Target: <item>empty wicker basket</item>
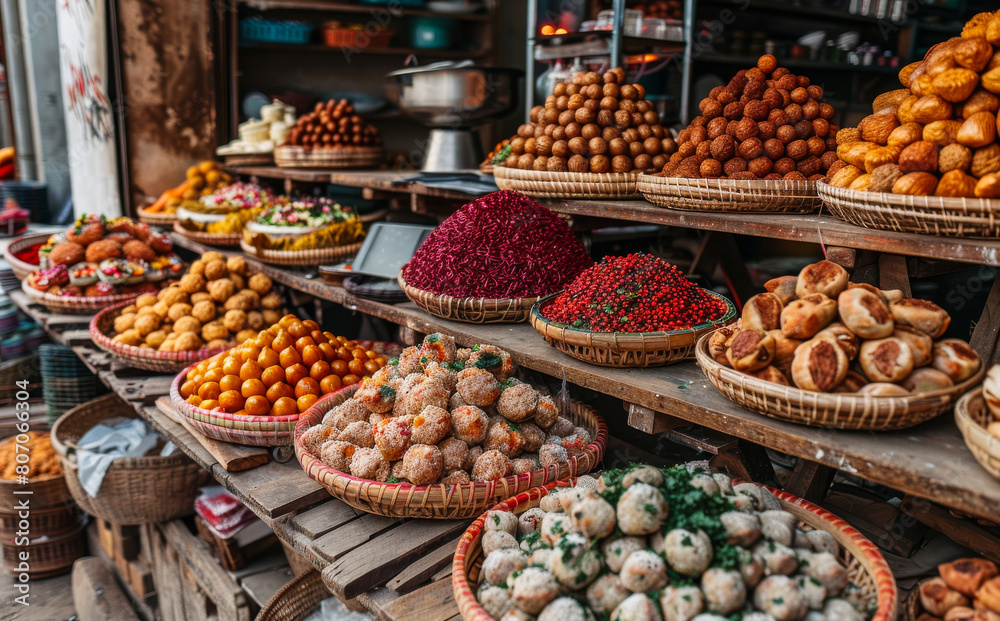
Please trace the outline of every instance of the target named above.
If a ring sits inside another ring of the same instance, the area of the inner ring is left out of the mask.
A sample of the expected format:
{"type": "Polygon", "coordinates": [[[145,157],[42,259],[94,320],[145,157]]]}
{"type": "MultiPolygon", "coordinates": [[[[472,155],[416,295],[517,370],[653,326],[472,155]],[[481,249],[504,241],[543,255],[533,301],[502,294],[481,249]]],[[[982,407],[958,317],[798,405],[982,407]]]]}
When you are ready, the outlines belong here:
{"type": "Polygon", "coordinates": [[[76,460],[76,443],[89,429],[106,420],[117,417],[136,418],[135,409],[112,393],[83,404],[64,413],[52,428],[53,446],[60,456],[68,487],[74,499],[87,513],[111,522],[122,525],[156,523],[193,514],[193,502],[198,493],[198,488],[208,482],[209,474],[180,451],[168,457],[153,456],[115,459],[108,468],[97,497],[91,497],[81,485],[76,460]]]}

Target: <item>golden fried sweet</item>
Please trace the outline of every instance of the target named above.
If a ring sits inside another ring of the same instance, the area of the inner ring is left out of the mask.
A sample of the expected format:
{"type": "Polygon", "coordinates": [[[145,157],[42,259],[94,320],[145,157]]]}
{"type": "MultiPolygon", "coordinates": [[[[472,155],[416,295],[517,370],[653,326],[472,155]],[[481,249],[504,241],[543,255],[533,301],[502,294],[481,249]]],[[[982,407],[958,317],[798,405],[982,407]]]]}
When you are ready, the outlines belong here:
{"type": "Polygon", "coordinates": [[[261,312],[264,319],[265,324],[269,325],[273,325],[277,323],[281,319],[282,315],[278,310],[270,309],[266,309],[261,312]]]}
{"type": "Polygon", "coordinates": [[[170,306],[168,310],[167,317],[172,321],[176,321],[182,317],[191,315],[192,307],[190,304],[183,302],[179,302],[170,306]]]}
{"type": "Polygon", "coordinates": [[[225,302],[233,296],[236,290],[233,282],[227,278],[220,278],[220,279],[209,281],[207,285],[207,291],[215,302],[225,302]]]}
{"type": "Polygon", "coordinates": [[[246,324],[250,329],[259,330],[263,328],[265,324],[264,318],[261,312],[257,311],[249,311],[247,314],[246,324]]]}
{"type": "Polygon", "coordinates": [[[134,305],[138,308],[155,305],[158,300],[158,296],[150,293],[145,293],[136,298],[134,305]]]}
{"type": "Polygon", "coordinates": [[[202,325],[198,319],[188,316],[190,317],[184,317],[174,322],[173,332],[178,334],[183,333],[188,333],[188,332],[196,334],[201,331],[202,325]]]}
{"type": "Polygon", "coordinates": [[[248,328],[239,331],[236,336],[236,340],[239,342],[245,342],[245,341],[255,337],[257,335],[257,331],[248,328]]]}
{"type": "Polygon", "coordinates": [[[127,330],[131,329],[137,316],[136,313],[126,313],[118,316],[114,322],[114,330],[119,334],[127,330]]]}
{"type": "Polygon", "coordinates": [[[276,310],[281,308],[283,304],[281,296],[276,292],[270,292],[261,299],[261,306],[266,309],[272,309],[276,310]]]}
{"type": "Polygon", "coordinates": [[[272,289],[272,281],[266,274],[258,273],[251,276],[248,281],[249,288],[255,291],[261,295],[267,294],[272,289]]]}
{"type": "Polygon", "coordinates": [[[155,314],[149,313],[137,317],[132,328],[137,331],[139,335],[144,337],[159,328],[162,321],[161,317],[155,314]]]}
{"type": "Polygon", "coordinates": [[[198,259],[193,261],[189,269],[189,273],[194,274],[200,275],[204,275],[205,269],[205,264],[202,259],[198,259]]]}
{"type": "Polygon", "coordinates": [[[123,255],[127,258],[135,260],[152,261],[156,259],[157,254],[147,243],[134,239],[123,243],[122,248],[123,255]]]}
{"type": "Polygon", "coordinates": [[[204,291],[200,291],[195,293],[191,294],[190,299],[190,303],[193,305],[203,301],[212,301],[211,295],[204,291]]]}
{"type": "Polygon", "coordinates": [[[230,345],[229,341],[224,339],[216,339],[205,342],[205,347],[209,349],[224,349],[229,347],[230,345]]]}
{"type": "Polygon", "coordinates": [[[145,340],[146,344],[153,348],[159,348],[166,339],[169,333],[161,329],[152,332],[146,335],[145,340]]]}
{"type": "Polygon", "coordinates": [[[108,259],[119,258],[122,253],[120,242],[110,239],[103,239],[92,243],[86,249],[86,260],[90,262],[99,263],[104,260],[108,259]]]}
{"type": "Polygon", "coordinates": [[[233,273],[229,273],[227,277],[233,281],[234,285],[238,291],[246,287],[246,283],[244,277],[238,274],[233,273]]]}
{"type": "Polygon", "coordinates": [[[71,266],[84,260],[85,254],[85,249],[81,244],[70,241],[66,241],[58,244],[53,247],[49,256],[51,262],[57,264],[71,266]]]}
{"type": "Polygon", "coordinates": [[[198,334],[191,332],[185,332],[178,336],[174,347],[176,351],[190,351],[199,349],[202,345],[202,341],[198,334]]]}
{"type": "Polygon", "coordinates": [[[247,313],[242,310],[230,310],[225,313],[223,320],[223,323],[228,330],[232,332],[239,332],[247,323],[247,313]]]}
{"type": "Polygon", "coordinates": [[[67,240],[85,246],[102,239],[105,233],[104,225],[98,222],[93,222],[81,227],[75,227],[67,232],[67,240]]]}
{"type": "Polygon", "coordinates": [[[179,282],[180,288],[185,292],[189,294],[203,290],[205,287],[206,280],[202,275],[189,273],[181,278],[179,282]]]}
{"type": "Polygon", "coordinates": [[[248,289],[229,298],[225,301],[224,308],[226,311],[233,310],[240,310],[247,311],[259,307],[259,300],[245,293],[248,289]]]}
{"type": "Polygon", "coordinates": [[[159,301],[165,302],[169,306],[178,303],[188,302],[188,292],[183,289],[178,285],[173,285],[161,290],[158,295],[159,301]]]}
{"type": "Polygon", "coordinates": [[[216,308],[212,301],[204,300],[196,303],[192,306],[190,314],[192,316],[203,323],[211,321],[216,318],[216,308]]]}
{"type": "Polygon", "coordinates": [[[114,341],[128,345],[137,346],[143,342],[141,335],[134,329],[130,329],[123,332],[113,339],[114,341]]]}
{"type": "Polygon", "coordinates": [[[204,275],[207,280],[214,281],[228,276],[228,270],[225,261],[221,260],[216,260],[206,263],[204,275]]]}
{"type": "Polygon", "coordinates": [[[223,323],[222,320],[215,320],[207,323],[202,326],[201,335],[204,340],[209,341],[220,339],[227,339],[230,332],[223,323]]]}
{"type": "MultiPolygon", "coordinates": [[[[152,310],[156,314],[161,317],[167,316],[169,309],[169,304],[165,301],[161,300],[151,307],[145,307],[152,310]]],[[[141,312],[144,309],[140,309],[141,312]]]]}
{"type": "Polygon", "coordinates": [[[203,254],[201,260],[206,264],[216,260],[225,260],[225,256],[221,253],[216,251],[208,251],[203,254]]]}
{"type": "Polygon", "coordinates": [[[226,264],[227,269],[233,274],[241,275],[242,276],[246,275],[247,267],[245,259],[240,256],[232,256],[227,259],[226,264]]]}
{"type": "Polygon", "coordinates": [[[134,303],[124,307],[123,308],[120,314],[137,313],[138,309],[138,308],[134,303]]]}

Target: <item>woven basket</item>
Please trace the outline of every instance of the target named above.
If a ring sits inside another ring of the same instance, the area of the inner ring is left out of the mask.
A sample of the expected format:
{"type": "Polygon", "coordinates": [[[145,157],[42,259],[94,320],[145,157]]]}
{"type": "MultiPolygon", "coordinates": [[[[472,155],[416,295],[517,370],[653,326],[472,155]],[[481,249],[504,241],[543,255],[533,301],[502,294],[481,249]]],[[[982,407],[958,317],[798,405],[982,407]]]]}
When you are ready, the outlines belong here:
{"type": "Polygon", "coordinates": [[[477,298],[457,298],[442,294],[437,294],[408,285],[403,278],[404,265],[398,277],[398,282],[403,291],[409,299],[432,315],[446,319],[478,324],[493,323],[518,323],[528,320],[532,306],[541,298],[513,298],[499,299],[477,298]]]}
{"type": "Polygon", "coordinates": [[[212,477],[180,451],[168,457],[153,456],[115,459],[108,468],[97,496],[92,498],[83,488],[78,477],[78,469],[75,458],[76,442],[92,427],[112,417],[136,418],[135,409],[112,393],[69,410],[58,419],[52,429],[53,445],[60,457],[68,485],[73,497],[83,510],[92,515],[117,524],[147,524],[165,521],[192,514],[194,500],[198,493],[198,489],[212,477]]]}
{"type": "Polygon", "coordinates": [[[34,245],[47,242],[51,235],[49,234],[36,234],[21,237],[13,241],[5,248],[3,256],[4,260],[10,265],[15,276],[20,280],[24,280],[30,273],[39,269],[39,265],[25,262],[16,257],[15,253],[26,249],[34,245]]]}
{"type": "Polygon", "coordinates": [[[956,423],[970,451],[983,468],[996,478],[1000,479],[1000,439],[987,432],[985,427],[995,419],[986,404],[981,387],[962,396],[955,406],[955,417],[956,423]]]}
{"type": "Polygon", "coordinates": [[[242,238],[242,232],[226,233],[212,233],[201,231],[190,230],[181,225],[179,221],[173,222],[173,231],[179,235],[196,242],[209,245],[223,247],[232,247],[239,246],[242,238]]]}
{"type": "MultiPolygon", "coordinates": [[[[31,479],[27,484],[22,485],[13,480],[0,478],[0,513],[13,513],[17,511],[17,505],[20,500],[29,499],[33,511],[46,508],[61,507],[67,503],[72,502],[73,498],[67,486],[65,474],[31,479]]],[[[17,441],[13,436],[0,443],[1,448],[5,443],[17,441]]]]}
{"type": "Polygon", "coordinates": [[[292,251],[258,249],[241,239],[239,245],[246,254],[263,262],[276,265],[305,267],[337,262],[355,255],[361,248],[362,242],[331,247],[292,251]]]}
{"type": "Polygon", "coordinates": [[[655,205],[681,210],[708,212],[767,213],[813,213],[820,207],[821,202],[816,192],[816,183],[807,181],[712,179],[667,177],[645,174],[640,176],[637,185],[644,198],[655,205]]]}
{"type": "Polygon", "coordinates": [[[275,148],[274,153],[275,164],[279,167],[328,168],[363,168],[379,166],[385,158],[385,151],[381,146],[375,147],[356,146],[346,147],[313,148],[299,146],[283,145],[275,148]]]}
{"type": "Polygon", "coordinates": [[[849,223],[864,227],[884,230],[951,237],[990,238],[1000,237],[1000,200],[992,199],[915,196],[853,190],[833,186],[818,182],[817,191],[824,204],[834,216],[849,223]]]}
{"type": "Polygon", "coordinates": [[[983,368],[967,380],[948,389],[906,396],[890,397],[855,394],[821,393],[761,380],[719,364],[708,353],[708,337],[702,337],[696,347],[696,358],[704,373],[726,398],[750,410],[766,416],[790,422],[825,428],[873,431],[888,431],[908,428],[929,420],[951,409],[960,396],[980,383],[985,372],[983,368]]]}
{"type": "Polygon", "coordinates": [[[24,546],[15,546],[5,542],[2,546],[3,562],[10,574],[17,577],[18,573],[19,555],[23,552],[28,554],[30,569],[28,573],[31,579],[42,579],[64,574],[70,570],[75,560],[87,554],[85,525],[79,524],[75,530],[61,536],[41,541],[33,541],[24,546]]]}
{"type": "MultiPolygon", "coordinates": [[[[170,398],[175,409],[188,419],[189,423],[202,434],[221,441],[252,446],[286,446],[293,445],[295,424],[300,418],[299,414],[284,416],[260,416],[236,415],[225,412],[211,411],[190,405],[180,395],[179,389],[187,374],[196,365],[191,365],[182,370],[175,378],[171,385],[170,398]]],[[[328,395],[317,401],[317,405],[331,396],[328,395]]]]}
{"type": "Polygon", "coordinates": [[[516,190],[533,197],[553,198],[600,199],[619,199],[638,198],[639,194],[636,185],[638,172],[622,173],[588,173],[554,172],[516,169],[503,166],[496,166],[493,173],[496,184],[502,190],[516,190]]]}
{"type": "MultiPolygon", "coordinates": [[[[860,589],[862,599],[874,613],[870,621],[895,621],[897,614],[897,590],[890,568],[875,545],[844,521],[822,508],[780,490],[768,488],[780,501],[783,508],[799,519],[799,527],[808,530],[822,530],[831,534],[840,546],[840,561],[847,567],[849,583],[860,589]]],[[[471,524],[460,539],[453,561],[452,570],[453,594],[465,621],[494,621],[492,617],[480,606],[474,594],[480,582],[480,572],[483,560],[481,541],[485,528],[485,513],[471,524]]],[[[529,490],[496,505],[493,510],[510,511],[519,515],[530,508],[537,507],[541,499],[554,487],[571,485],[573,481],[559,481],[529,490]]]]}
{"type": "Polygon", "coordinates": [[[103,296],[62,296],[39,291],[24,281],[22,285],[22,290],[33,303],[41,304],[54,313],[77,314],[91,314],[113,305],[135,300],[142,293],[138,292],[125,293],[103,296]]]}
{"type": "Polygon", "coordinates": [[[176,213],[152,212],[144,208],[138,208],[137,213],[139,221],[150,225],[168,229],[172,227],[173,224],[179,220],[179,218],[176,213]]]}
{"type": "Polygon", "coordinates": [[[302,621],[319,609],[322,601],[332,596],[330,592],[325,585],[319,572],[314,570],[296,577],[276,592],[266,603],[255,618],[255,621],[302,621]]]}
{"type": "Polygon", "coordinates": [[[295,430],[295,451],[300,463],[308,475],[322,485],[335,497],[364,512],[391,517],[407,517],[437,519],[460,519],[474,517],[497,502],[531,488],[553,481],[586,473],[600,465],[606,447],[608,431],[604,421],[592,408],[574,401],[567,416],[577,425],[585,426],[593,439],[580,456],[570,458],[567,462],[551,465],[542,469],[489,482],[473,482],[456,485],[414,485],[407,483],[385,483],[357,478],[331,468],[306,450],[301,441],[302,434],[309,428],[320,423],[326,413],[352,396],[356,388],[350,387],[334,393],[334,398],[315,405],[304,413],[295,430]]]}
{"type": "Polygon", "coordinates": [[[229,347],[212,349],[202,348],[198,350],[174,352],[163,352],[152,349],[147,349],[115,342],[110,335],[114,333],[114,321],[131,302],[124,302],[101,311],[92,318],[89,327],[92,340],[98,347],[120,359],[131,367],[164,373],[177,373],[183,369],[221,352],[226,351],[229,347]]]}
{"type": "Polygon", "coordinates": [[[543,309],[559,294],[554,294],[542,299],[532,308],[530,318],[531,324],[553,347],[574,358],[593,364],[612,367],[646,367],[663,365],[691,358],[696,344],[700,337],[709,335],[719,328],[733,321],[736,316],[735,306],[729,300],[713,292],[705,291],[727,303],[727,311],[720,319],[688,329],[665,332],[628,333],[594,332],[571,327],[546,319],[543,315],[543,309]]]}
{"type": "Polygon", "coordinates": [[[86,520],[85,514],[78,505],[72,502],[68,502],[63,505],[44,509],[32,507],[27,517],[22,517],[20,512],[0,512],[0,541],[12,541],[16,536],[17,531],[24,530],[31,533],[31,537],[56,536],[66,533],[76,528],[81,522],[86,520]],[[23,520],[27,520],[27,529],[18,523],[23,520]]]}

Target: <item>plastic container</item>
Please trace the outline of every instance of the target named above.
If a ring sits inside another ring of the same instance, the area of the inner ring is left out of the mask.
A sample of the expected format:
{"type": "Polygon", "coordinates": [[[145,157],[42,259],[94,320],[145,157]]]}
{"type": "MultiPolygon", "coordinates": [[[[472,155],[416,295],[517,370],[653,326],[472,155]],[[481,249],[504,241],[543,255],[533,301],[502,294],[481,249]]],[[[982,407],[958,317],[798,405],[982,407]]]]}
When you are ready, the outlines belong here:
{"type": "Polygon", "coordinates": [[[274,43],[302,45],[308,43],[315,27],[306,22],[291,20],[272,20],[257,18],[240,19],[240,41],[254,43],[274,43]]]}
{"type": "Polygon", "coordinates": [[[456,22],[451,19],[421,17],[411,20],[410,26],[411,44],[416,49],[443,49],[451,47],[452,42],[452,32],[456,22]]]}
{"type": "Polygon", "coordinates": [[[381,48],[388,47],[393,35],[392,30],[381,29],[374,35],[369,34],[366,29],[327,25],[323,30],[324,44],[329,47],[337,47],[362,49],[369,48],[381,48]]]}

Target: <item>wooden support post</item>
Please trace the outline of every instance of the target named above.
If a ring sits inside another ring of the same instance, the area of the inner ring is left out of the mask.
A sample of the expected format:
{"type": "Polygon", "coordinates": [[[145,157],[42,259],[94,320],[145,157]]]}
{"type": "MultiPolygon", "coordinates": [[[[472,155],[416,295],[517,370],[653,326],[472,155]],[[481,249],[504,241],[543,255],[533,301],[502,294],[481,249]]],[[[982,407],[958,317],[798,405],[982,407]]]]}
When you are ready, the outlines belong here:
{"type": "Polygon", "coordinates": [[[627,412],[627,422],[630,427],[644,432],[653,435],[665,432],[679,426],[691,424],[686,421],[657,412],[649,408],[629,402],[622,402],[627,412]]]}
{"type": "Polygon", "coordinates": [[[814,462],[800,458],[797,463],[787,484],[784,489],[790,493],[815,503],[819,503],[824,499],[835,474],[836,470],[830,467],[814,462]]]}
{"type": "Polygon", "coordinates": [[[970,346],[978,352],[987,367],[1000,363],[1000,349],[997,345],[998,337],[1000,337],[1000,277],[997,277],[994,281],[983,310],[970,339],[970,346]]]}
{"type": "Polygon", "coordinates": [[[709,462],[711,466],[724,468],[735,477],[751,481],[776,485],[777,478],[765,448],[743,440],[739,440],[737,446],[730,450],[721,452],[709,462]]]}
{"type": "Polygon", "coordinates": [[[420,344],[425,336],[424,334],[420,333],[413,329],[406,326],[399,326],[398,334],[399,342],[405,345],[414,346],[420,344]]]}
{"type": "Polygon", "coordinates": [[[711,278],[717,267],[721,269],[734,296],[738,308],[756,292],[732,234],[709,231],[703,239],[698,252],[692,262],[689,273],[696,273],[711,278]]]}
{"type": "Polygon", "coordinates": [[[909,276],[906,257],[900,255],[882,254],[879,258],[879,287],[884,290],[890,290],[897,289],[902,291],[905,297],[909,298],[912,294],[909,280],[909,276]]]}
{"type": "Polygon", "coordinates": [[[72,573],[73,602],[80,621],[139,621],[126,596],[119,586],[108,563],[98,557],[84,557],[74,563],[72,573]]]}
{"type": "Polygon", "coordinates": [[[954,516],[944,508],[928,500],[907,495],[902,500],[901,511],[930,527],[941,532],[956,542],[977,551],[987,558],[995,562],[1000,562],[1000,538],[977,525],[972,519],[963,519],[954,516]]]}

